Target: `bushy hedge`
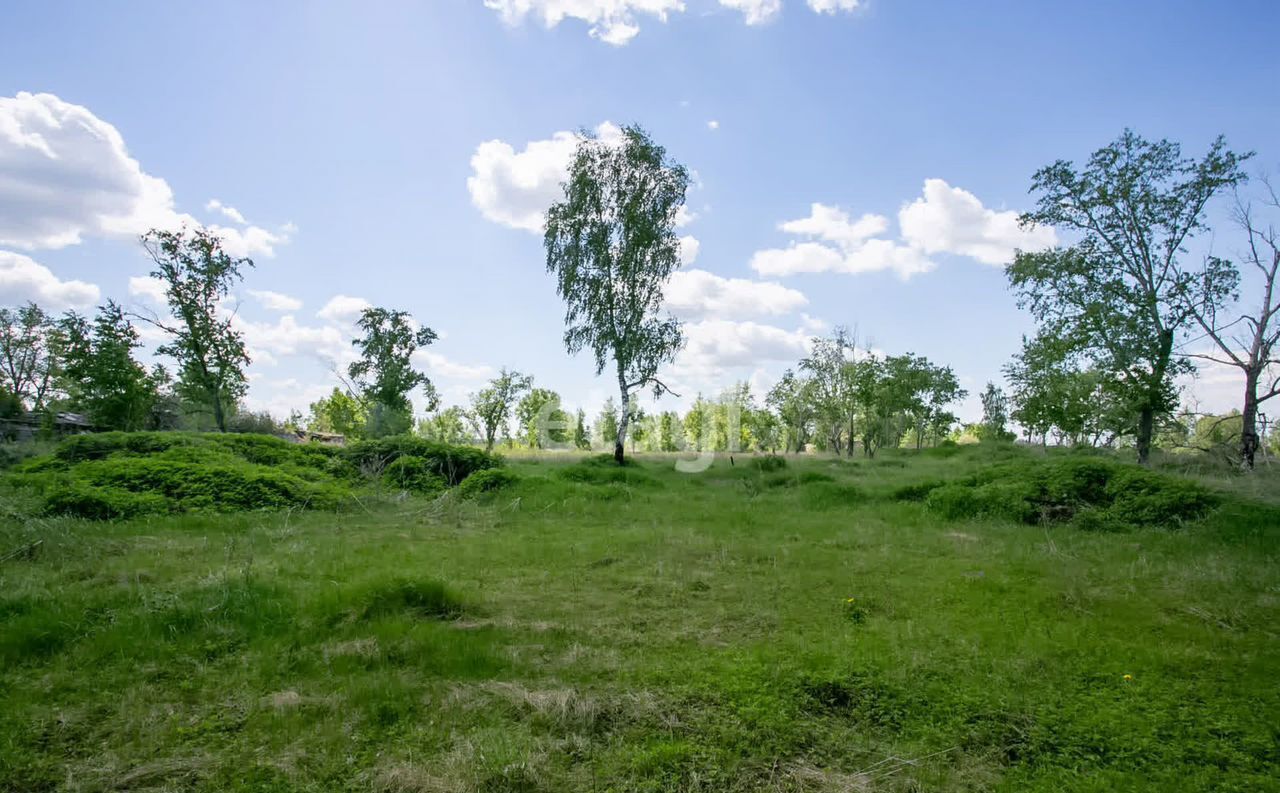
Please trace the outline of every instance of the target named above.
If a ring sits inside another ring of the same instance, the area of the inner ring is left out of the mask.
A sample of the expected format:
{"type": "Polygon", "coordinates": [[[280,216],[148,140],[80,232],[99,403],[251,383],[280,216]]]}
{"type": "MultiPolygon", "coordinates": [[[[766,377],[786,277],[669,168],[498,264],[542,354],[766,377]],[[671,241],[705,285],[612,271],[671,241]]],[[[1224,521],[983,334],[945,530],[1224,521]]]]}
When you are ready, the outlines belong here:
{"type": "MultiPolygon", "coordinates": [[[[382,484],[422,493],[437,492],[462,481],[475,472],[496,468],[501,460],[476,449],[434,443],[410,436],[358,443],[346,448],[294,443],[277,437],[246,434],[206,434],[171,432],[109,433],[69,437],[50,454],[16,465],[6,482],[36,493],[46,514],[112,519],[181,511],[231,511],[290,508],[335,508],[350,500],[352,490],[380,478],[382,484]]],[[[479,491],[495,485],[475,484],[479,491]]]]}
{"type": "Polygon", "coordinates": [[[476,448],[438,443],[413,436],[392,436],[384,438],[357,442],[341,449],[341,456],[358,470],[371,473],[380,472],[401,457],[410,456],[421,459],[429,471],[445,480],[450,485],[457,485],[474,472],[502,466],[501,458],[476,448]]]}
{"type": "Polygon", "coordinates": [[[1088,457],[1046,462],[1025,461],[991,467],[974,476],[951,484],[925,483],[895,494],[906,500],[923,498],[928,509],[944,518],[1000,517],[1030,524],[1073,521],[1083,529],[1120,529],[1136,527],[1170,527],[1202,517],[1219,502],[1215,495],[1194,482],[1167,476],[1131,465],[1088,457]]]}
{"type": "Polygon", "coordinates": [[[518,475],[508,469],[495,468],[475,472],[464,480],[458,487],[458,494],[464,498],[473,498],[482,494],[491,492],[508,487],[519,480],[518,475]]]}

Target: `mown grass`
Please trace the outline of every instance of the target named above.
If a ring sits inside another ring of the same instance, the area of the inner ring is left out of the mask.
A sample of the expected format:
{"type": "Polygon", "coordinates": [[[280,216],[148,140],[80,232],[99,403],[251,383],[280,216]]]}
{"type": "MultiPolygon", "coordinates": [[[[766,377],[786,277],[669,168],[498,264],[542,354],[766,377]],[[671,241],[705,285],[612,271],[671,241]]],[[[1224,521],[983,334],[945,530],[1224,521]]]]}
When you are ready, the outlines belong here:
{"type": "Polygon", "coordinates": [[[366,499],[355,511],[164,515],[111,523],[9,513],[0,525],[0,552],[41,544],[0,564],[0,790],[439,791],[1280,790],[1280,641],[1280,510],[1203,479],[1223,493],[1208,516],[1169,527],[1087,531],[1065,522],[1027,523],[1010,517],[944,518],[926,504],[930,490],[1033,455],[1024,449],[982,448],[851,460],[789,457],[785,466],[722,459],[701,475],[677,473],[670,458],[652,457],[619,473],[588,458],[551,455],[511,461],[501,483],[436,497],[366,499]]]}

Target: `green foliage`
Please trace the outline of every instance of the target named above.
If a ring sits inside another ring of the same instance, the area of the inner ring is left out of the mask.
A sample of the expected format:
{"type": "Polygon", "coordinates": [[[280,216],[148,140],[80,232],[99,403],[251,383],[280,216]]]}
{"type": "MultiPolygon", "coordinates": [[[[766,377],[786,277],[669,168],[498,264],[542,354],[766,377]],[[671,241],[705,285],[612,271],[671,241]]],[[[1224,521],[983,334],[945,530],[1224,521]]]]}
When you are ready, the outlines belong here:
{"type": "Polygon", "coordinates": [[[340,455],[357,469],[379,473],[402,456],[416,457],[424,463],[428,472],[444,479],[450,486],[457,485],[476,471],[499,467],[501,463],[500,458],[475,448],[463,446],[453,446],[407,435],[401,435],[362,441],[342,447],[340,455]]]}
{"type": "Polygon", "coordinates": [[[560,395],[549,389],[533,388],[518,403],[515,411],[524,443],[534,449],[541,449],[550,444],[563,444],[568,440],[571,421],[567,413],[560,408],[560,395]]]}
{"type": "Polygon", "coordinates": [[[438,402],[436,390],[427,376],[413,368],[411,358],[417,350],[430,344],[438,337],[429,327],[414,328],[412,319],[407,312],[371,307],[363,310],[357,325],[364,335],[351,341],[361,356],[348,366],[348,374],[359,388],[363,403],[368,406],[366,434],[373,438],[406,433],[412,427],[412,406],[408,396],[415,388],[423,387],[428,397],[428,410],[434,410],[438,402]]]}
{"type": "Polygon", "coordinates": [[[1188,304],[1211,316],[1224,305],[1238,284],[1238,273],[1230,263],[1210,257],[1199,268],[1183,266],[1188,241],[1205,229],[1206,206],[1213,197],[1245,180],[1240,166],[1250,155],[1231,152],[1220,136],[1199,162],[1182,158],[1180,145],[1166,140],[1151,142],[1126,129],[1115,142],[1094,152],[1083,170],[1062,159],[1041,169],[1033,176],[1032,191],[1038,194],[1036,209],[1022,216],[1024,226],[1054,226],[1076,241],[1070,247],[1018,252],[1007,273],[1020,305],[1029,308],[1040,325],[1040,335],[1057,339],[1079,353],[1114,385],[1118,402],[1131,418],[1139,462],[1147,462],[1157,420],[1177,406],[1172,378],[1191,369],[1189,363],[1174,351],[1179,336],[1194,319],[1188,304]]]}
{"type": "Polygon", "coordinates": [[[510,470],[503,468],[494,468],[477,471],[470,475],[462,481],[458,488],[458,494],[464,498],[474,498],[483,494],[506,488],[516,483],[520,478],[517,474],[510,470]]]}
{"type": "Polygon", "coordinates": [[[359,399],[335,387],[330,395],[312,403],[309,407],[310,415],[307,426],[310,431],[342,435],[347,439],[354,440],[363,437],[368,421],[368,412],[364,403],[359,399]]]}
{"type": "Polygon", "coordinates": [[[504,367],[486,388],[469,396],[472,406],[470,416],[475,425],[479,435],[485,440],[485,452],[491,452],[499,433],[509,433],[508,424],[511,411],[520,395],[528,391],[532,383],[532,378],[515,371],[509,371],[504,367]]]}
{"type": "Polygon", "coordinates": [[[223,250],[221,238],[202,228],[184,229],[174,232],[153,229],[142,237],[142,244],[156,266],[149,275],[163,282],[173,322],[152,322],[168,334],[169,340],[156,349],[159,354],[173,357],[177,363],[179,392],[186,398],[197,402],[212,413],[217,430],[225,430],[227,413],[247,391],[247,381],[244,371],[250,360],[242,335],[234,326],[232,317],[220,312],[220,306],[234,284],[242,279],[241,268],[254,266],[249,258],[233,258],[223,250]]]}
{"type": "Polygon", "coordinates": [[[603,454],[587,458],[577,463],[558,469],[559,476],[570,481],[595,485],[615,484],[630,485],[654,485],[654,479],[633,459],[626,459],[622,465],[618,464],[612,455],[603,454]]]}
{"type": "Polygon", "coordinates": [[[386,465],[382,472],[382,481],[391,487],[423,493],[432,493],[444,490],[448,485],[447,481],[437,473],[433,464],[427,460],[413,455],[403,455],[396,458],[386,465]]]}
{"type": "Polygon", "coordinates": [[[994,466],[961,482],[932,486],[928,483],[898,490],[897,497],[916,501],[923,495],[928,510],[950,520],[988,516],[1032,524],[1071,521],[1083,512],[1086,528],[1095,529],[1101,526],[1138,528],[1147,527],[1174,527],[1203,517],[1220,499],[1194,482],[1096,458],[1071,458],[1050,462],[1020,462],[994,466]]]}
{"type": "Polygon", "coordinates": [[[44,409],[53,393],[59,374],[61,350],[64,341],[57,325],[49,315],[34,302],[18,308],[0,307],[0,398],[0,408],[14,415],[24,409],[44,409]]]}
{"type": "Polygon", "coordinates": [[[71,311],[58,323],[63,340],[61,354],[62,362],[60,378],[72,409],[86,413],[94,425],[102,429],[137,430],[147,426],[153,407],[159,396],[159,382],[132,355],[140,344],[138,333],[116,303],[109,301],[100,310],[92,324],[71,311]]]}
{"type": "Polygon", "coordinates": [[[667,389],[656,377],[660,365],[672,361],[684,342],[679,322],[669,315],[662,316],[663,288],[680,264],[680,244],[676,229],[677,216],[684,204],[690,176],[685,168],[674,161],[637,125],[623,127],[620,146],[588,135],[581,140],[569,168],[563,200],[548,208],[544,237],[547,271],[556,275],[557,293],[566,303],[564,343],[571,355],[590,348],[598,376],[612,359],[621,400],[615,455],[621,461],[633,391],[650,385],[657,397],[667,389]]]}
{"type": "Polygon", "coordinates": [[[452,444],[462,444],[468,440],[465,411],[457,406],[453,406],[421,420],[418,426],[418,434],[425,438],[439,443],[452,444]]]}
{"type": "Polygon", "coordinates": [[[784,457],[776,455],[764,455],[766,456],[755,457],[751,459],[751,465],[762,472],[771,472],[783,470],[787,467],[787,462],[784,457]]]}

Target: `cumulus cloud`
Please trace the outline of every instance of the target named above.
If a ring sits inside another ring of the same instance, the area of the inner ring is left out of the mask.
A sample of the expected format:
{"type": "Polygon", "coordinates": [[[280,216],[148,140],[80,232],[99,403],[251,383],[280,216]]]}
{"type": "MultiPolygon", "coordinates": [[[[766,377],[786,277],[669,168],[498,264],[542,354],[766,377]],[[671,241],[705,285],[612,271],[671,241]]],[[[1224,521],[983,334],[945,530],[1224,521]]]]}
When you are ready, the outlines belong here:
{"type": "Polygon", "coordinates": [[[700,250],[700,241],[695,237],[691,235],[686,235],[679,238],[679,253],[681,265],[686,266],[691,264],[696,260],[700,250]]]}
{"type": "Polygon", "coordinates": [[[98,286],[79,280],[61,280],[46,267],[24,255],[0,250],[0,304],[14,305],[29,302],[34,302],[49,310],[59,311],[71,308],[80,308],[96,304],[101,296],[98,286]]]}
{"type": "Polygon", "coordinates": [[[251,290],[247,293],[268,310],[285,312],[296,311],[302,307],[302,301],[289,295],[268,290],[251,290]]]}
{"type": "Polygon", "coordinates": [[[988,210],[975,195],[960,188],[950,186],[946,181],[937,178],[925,180],[922,196],[901,209],[898,216],[902,237],[911,245],[929,253],[949,253],[968,256],[986,264],[1004,266],[1012,261],[1015,249],[1037,250],[1053,246],[1057,241],[1055,231],[1046,225],[1024,230],[1018,226],[1018,212],[988,210]]]}
{"type": "Polygon", "coordinates": [[[640,32],[638,16],[651,16],[665,23],[670,13],[685,11],[684,0],[484,0],[485,6],[498,12],[508,25],[519,25],[529,16],[539,17],[546,28],[553,28],[566,19],[576,19],[588,25],[589,35],[606,43],[617,46],[625,45],[640,32]]]}
{"type": "Polygon", "coordinates": [[[704,270],[693,269],[675,272],[667,286],[665,296],[668,310],[680,317],[690,319],[718,318],[723,319],[741,319],[751,317],[784,315],[795,312],[809,302],[800,291],[774,283],[722,277],[704,270]]]}
{"type": "MultiPolygon", "coordinates": [[[[466,182],[472,202],[486,219],[511,227],[542,234],[547,209],[562,196],[562,185],[580,138],[576,133],[560,130],[547,139],[528,142],[520,152],[503,140],[491,140],[480,144],[471,158],[472,174],[466,182]]],[[[606,120],[595,129],[596,136],[608,143],[621,140],[621,128],[606,120]]]]}
{"type": "Polygon", "coordinates": [[[855,221],[850,219],[849,214],[838,207],[825,205],[821,203],[812,203],[808,217],[781,223],[779,227],[782,231],[796,235],[814,237],[846,247],[854,247],[868,239],[885,233],[888,228],[888,219],[881,215],[865,214],[855,221]]]}
{"type": "Polygon", "coordinates": [[[354,360],[354,354],[350,341],[350,335],[331,325],[313,326],[299,324],[292,315],[286,315],[273,322],[256,322],[237,315],[232,322],[242,333],[253,358],[262,362],[274,362],[276,356],[312,356],[330,365],[339,366],[354,360]]]}
{"type": "Polygon", "coordinates": [[[677,358],[677,369],[707,373],[740,366],[756,366],[763,362],[778,361],[793,362],[807,353],[810,337],[804,329],[789,331],[775,326],[749,321],[736,321],[724,319],[707,319],[685,324],[686,346],[677,358]]]}
{"type": "Polygon", "coordinates": [[[750,266],[761,275],[774,276],[822,272],[861,273],[891,271],[903,279],[932,270],[936,265],[929,255],[943,253],[966,256],[987,264],[1004,265],[1011,261],[1015,249],[1041,249],[1057,243],[1052,228],[1020,229],[1014,211],[997,212],[986,208],[972,193],[951,186],[941,179],[927,179],[920,198],[903,206],[898,215],[899,239],[888,239],[889,221],[884,215],[865,214],[855,220],[841,208],[818,203],[811,204],[809,217],[780,223],[780,230],[809,240],[791,243],[788,247],[762,250],[754,253],[750,266]]]}
{"type": "MultiPolygon", "coordinates": [[[[21,92],[12,97],[0,97],[0,244],[27,250],[60,248],[80,243],[86,236],[134,238],[152,228],[175,229],[182,225],[200,226],[197,220],[176,210],[174,194],[164,179],[148,174],[130,154],[119,131],[85,107],[64,101],[56,95],[21,92]]],[[[227,235],[226,248],[235,255],[272,254],[274,245],[287,240],[289,229],[270,231],[252,225],[241,229],[211,228],[227,235]]]]}
{"type": "Polygon", "coordinates": [[[363,298],[344,295],[337,295],[332,298],[317,312],[317,316],[330,322],[343,323],[354,323],[365,309],[373,307],[371,303],[363,298]]]}
{"type": "Polygon", "coordinates": [[[719,0],[721,6],[733,9],[742,12],[746,25],[757,25],[769,22],[780,13],[782,6],[782,0],[719,0]]]}

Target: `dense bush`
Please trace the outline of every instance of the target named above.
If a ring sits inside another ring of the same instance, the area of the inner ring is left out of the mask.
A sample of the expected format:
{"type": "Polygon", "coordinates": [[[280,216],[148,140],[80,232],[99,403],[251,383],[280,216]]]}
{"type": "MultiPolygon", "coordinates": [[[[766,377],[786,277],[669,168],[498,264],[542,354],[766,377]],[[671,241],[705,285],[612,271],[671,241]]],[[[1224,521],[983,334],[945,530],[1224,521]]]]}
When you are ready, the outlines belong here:
{"type": "Polygon", "coordinates": [[[1218,501],[1214,495],[1195,483],[1091,456],[1081,456],[1050,462],[1027,461],[994,466],[964,480],[951,484],[924,483],[899,489],[893,496],[903,500],[916,500],[923,497],[929,510],[945,518],[998,517],[1031,524],[1076,521],[1081,528],[1104,530],[1149,526],[1172,526],[1204,516],[1218,501]]]}
{"type": "Polygon", "coordinates": [[[405,456],[417,457],[424,461],[432,473],[442,478],[451,486],[458,484],[475,472],[502,466],[501,458],[476,448],[438,443],[414,436],[402,435],[362,441],[350,445],[340,450],[342,457],[358,470],[370,473],[379,473],[398,458],[405,456]]]}
{"type": "Polygon", "coordinates": [[[435,472],[433,466],[425,459],[412,455],[406,455],[396,458],[382,470],[382,481],[392,487],[422,493],[431,493],[444,490],[447,486],[446,480],[435,472]]]}
{"type": "Polygon", "coordinates": [[[464,498],[471,498],[507,487],[518,481],[519,477],[512,471],[501,468],[495,468],[475,472],[461,482],[458,488],[459,495],[464,498]]]}
{"type": "Polygon", "coordinates": [[[768,455],[764,456],[752,458],[751,463],[755,468],[763,472],[775,472],[786,468],[788,464],[786,458],[776,455],[768,455]]]}

